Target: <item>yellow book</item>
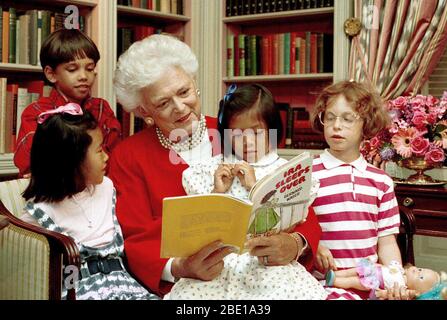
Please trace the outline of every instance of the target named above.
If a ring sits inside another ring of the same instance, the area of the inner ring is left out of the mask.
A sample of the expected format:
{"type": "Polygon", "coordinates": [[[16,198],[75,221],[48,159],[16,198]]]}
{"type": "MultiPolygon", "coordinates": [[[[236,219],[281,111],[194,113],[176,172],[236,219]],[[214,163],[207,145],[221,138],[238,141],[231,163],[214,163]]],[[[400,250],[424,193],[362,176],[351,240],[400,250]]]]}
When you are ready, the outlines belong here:
{"type": "Polygon", "coordinates": [[[304,152],[278,168],[272,173],[259,180],[252,188],[249,195],[249,201],[245,201],[226,194],[210,194],[163,198],[163,208],[161,254],[162,258],[191,256],[213,241],[220,240],[227,246],[234,246],[240,254],[244,251],[244,243],[251,237],[276,233],[290,228],[306,219],[310,196],[312,164],[312,158],[308,152],[304,152]]]}

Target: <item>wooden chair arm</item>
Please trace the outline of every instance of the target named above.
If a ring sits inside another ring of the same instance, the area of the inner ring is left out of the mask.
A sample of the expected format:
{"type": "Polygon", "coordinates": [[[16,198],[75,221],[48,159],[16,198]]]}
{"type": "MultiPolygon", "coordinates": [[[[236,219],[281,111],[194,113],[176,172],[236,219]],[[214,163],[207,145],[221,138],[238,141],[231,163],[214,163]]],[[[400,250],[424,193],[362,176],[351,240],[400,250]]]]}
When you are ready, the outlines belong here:
{"type": "MultiPolygon", "coordinates": [[[[6,217],[10,223],[29,231],[45,236],[50,246],[50,259],[51,263],[50,278],[50,283],[62,284],[62,276],[60,268],[61,265],[67,266],[69,265],[77,267],[79,271],[81,263],[79,250],[73,239],[62,234],[52,231],[27,223],[16,217],[5,207],[0,200],[0,214],[6,217]],[[61,261],[61,254],[63,260],[61,261]]],[[[50,299],[61,300],[60,284],[58,291],[56,286],[50,288],[50,299]]],[[[70,289],[67,293],[67,300],[75,300],[76,294],[75,289],[70,289]]]]}

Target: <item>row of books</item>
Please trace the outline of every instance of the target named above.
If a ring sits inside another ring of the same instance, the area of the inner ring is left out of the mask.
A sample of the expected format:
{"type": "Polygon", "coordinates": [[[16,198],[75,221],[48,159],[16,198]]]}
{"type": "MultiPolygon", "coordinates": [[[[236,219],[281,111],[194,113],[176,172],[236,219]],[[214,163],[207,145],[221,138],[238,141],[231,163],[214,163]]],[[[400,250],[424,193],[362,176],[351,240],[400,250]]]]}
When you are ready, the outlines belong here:
{"type": "MultiPolygon", "coordinates": [[[[42,44],[49,34],[58,29],[64,27],[64,22],[68,14],[59,12],[54,12],[46,10],[27,10],[25,11],[10,7],[8,9],[0,7],[0,53],[1,62],[6,63],[14,63],[36,65],[40,65],[39,53],[42,44]]],[[[82,31],[84,28],[84,18],[80,16],[79,26],[82,31]]]]}
{"type": "Polygon", "coordinates": [[[291,32],[284,33],[263,35],[249,35],[241,34],[237,35],[227,34],[227,77],[240,76],[263,75],[294,74],[323,73],[333,71],[333,35],[324,33],[315,33],[307,32],[303,33],[291,32]]]}
{"type": "Polygon", "coordinates": [[[118,5],[128,6],[132,7],[152,10],[167,13],[183,15],[183,0],[118,0],[118,5]]]}
{"type": "Polygon", "coordinates": [[[129,46],[134,42],[145,38],[153,34],[159,34],[163,32],[163,30],[152,26],[144,25],[136,25],[138,26],[122,27],[117,28],[117,52],[118,56],[125,51],[126,51],[129,46]]]}
{"type": "Polygon", "coordinates": [[[283,136],[279,143],[278,147],[281,148],[308,149],[322,149],[327,148],[327,143],[325,142],[324,135],[313,130],[311,126],[310,115],[306,108],[307,107],[292,106],[288,103],[277,103],[276,105],[279,110],[284,130],[283,136]]]}
{"type": "Polygon", "coordinates": [[[0,78],[0,153],[11,153],[15,151],[16,139],[21,123],[21,115],[24,109],[32,102],[38,100],[40,96],[49,96],[52,87],[44,85],[44,81],[39,80],[33,81],[28,81],[20,83],[8,83],[8,78],[0,78]]]}
{"type": "Polygon", "coordinates": [[[329,7],[334,7],[334,0],[226,0],[226,17],[265,13],[287,11],[294,10],[311,9],[329,7]]]}

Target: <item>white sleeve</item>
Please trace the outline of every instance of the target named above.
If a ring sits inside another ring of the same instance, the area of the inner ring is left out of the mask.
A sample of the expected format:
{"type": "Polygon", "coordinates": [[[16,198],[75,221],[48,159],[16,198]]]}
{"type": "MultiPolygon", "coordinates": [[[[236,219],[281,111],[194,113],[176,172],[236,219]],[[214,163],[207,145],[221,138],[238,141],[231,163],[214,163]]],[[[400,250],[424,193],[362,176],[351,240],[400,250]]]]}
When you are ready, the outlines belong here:
{"type": "Polygon", "coordinates": [[[194,165],[185,170],[182,175],[182,184],[185,191],[188,195],[202,194],[206,194],[211,193],[214,187],[214,172],[209,165],[202,164],[204,165],[194,165]]]}

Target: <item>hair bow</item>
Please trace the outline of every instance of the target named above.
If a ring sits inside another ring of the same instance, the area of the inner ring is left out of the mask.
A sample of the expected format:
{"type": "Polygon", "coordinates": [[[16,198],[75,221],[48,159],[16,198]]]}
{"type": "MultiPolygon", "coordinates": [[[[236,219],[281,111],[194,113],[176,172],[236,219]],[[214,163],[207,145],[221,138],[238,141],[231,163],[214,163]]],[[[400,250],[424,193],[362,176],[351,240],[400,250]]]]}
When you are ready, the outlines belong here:
{"type": "Polygon", "coordinates": [[[233,93],[236,91],[237,87],[237,85],[236,84],[232,84],[227,90],[221,102],[221,104],[219,112],[218,119],[219,124],[222,124],[222,120],[224,111],[224,107],[225,103],[229,101],[232,97],[233,93]]]}
{"type": "Polygon", "coordinates": [[[79,104],[73,103],[69,103],[67,104],[59,107],[55,109],[43,112],[39,115],[37,120],[38,124],[40,124],[44,123],[47,119],[53,115],[67,113],[73,115],[83,115],[83,113],[82,109],[79,104]]]}

